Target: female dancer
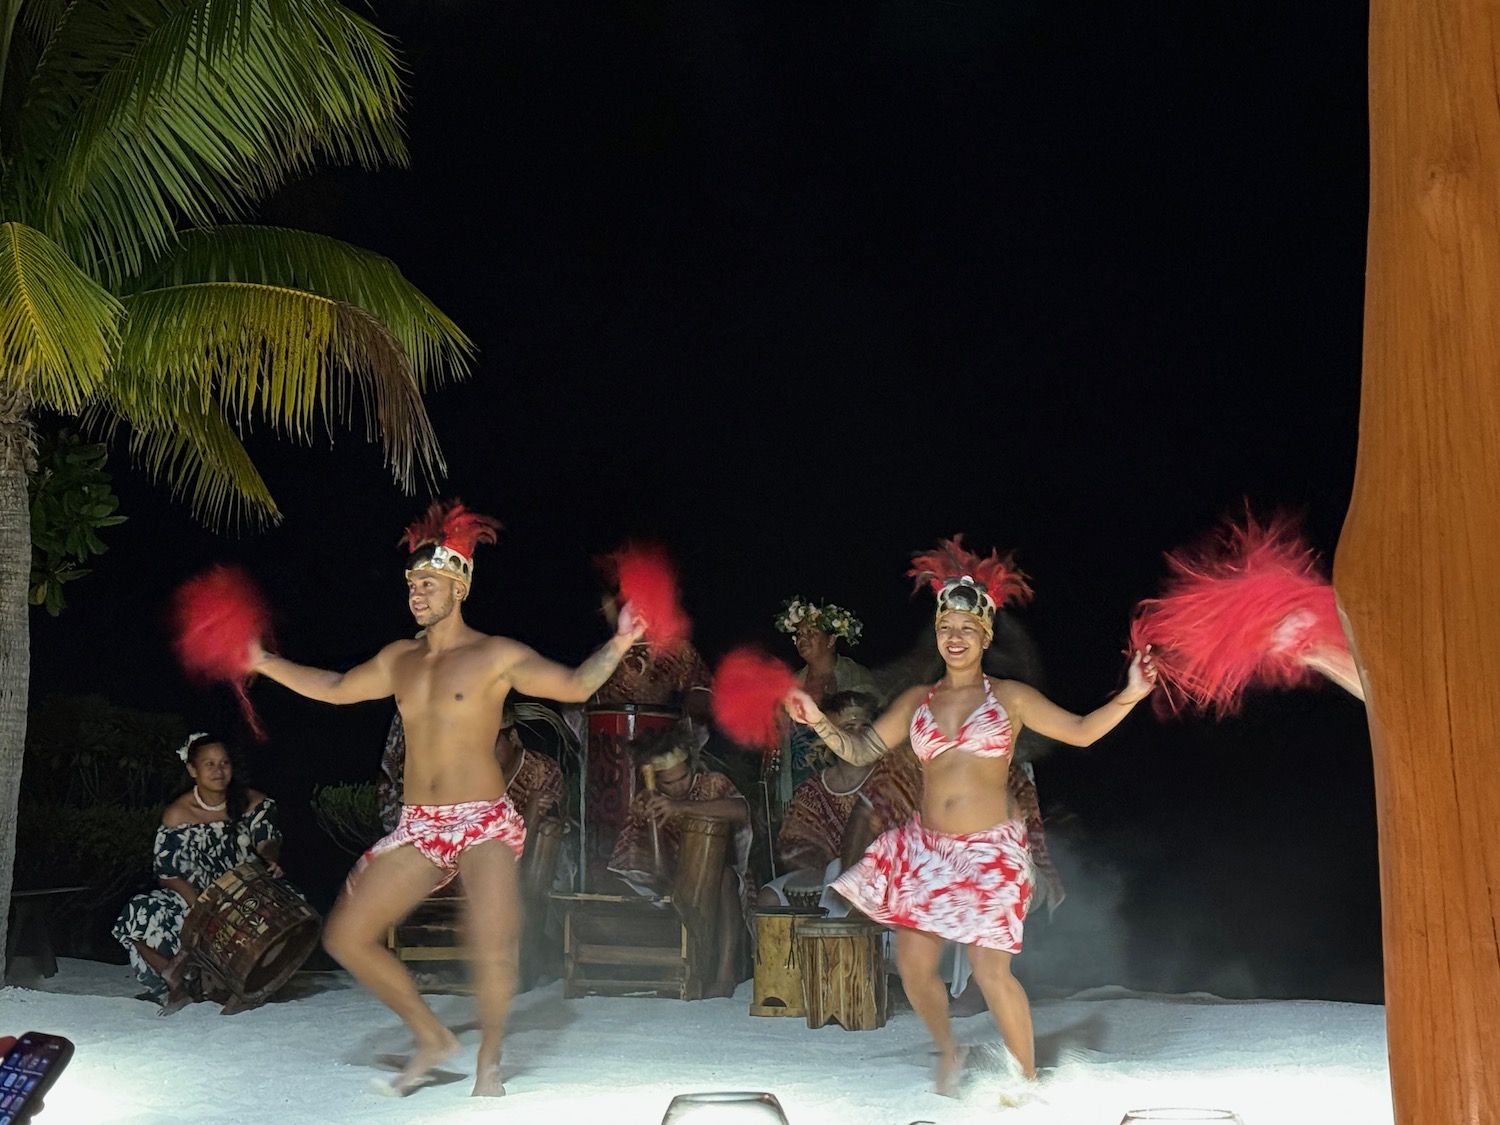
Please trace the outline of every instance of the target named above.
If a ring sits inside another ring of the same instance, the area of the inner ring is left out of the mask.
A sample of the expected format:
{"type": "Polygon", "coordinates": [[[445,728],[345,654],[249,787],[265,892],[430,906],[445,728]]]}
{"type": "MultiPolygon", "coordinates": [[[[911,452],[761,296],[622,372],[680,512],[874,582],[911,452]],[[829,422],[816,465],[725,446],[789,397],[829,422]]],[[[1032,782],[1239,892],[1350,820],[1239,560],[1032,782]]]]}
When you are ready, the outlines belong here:
{"type": "Polygon", "coordinates": [[[1149,650],[1134,653],[1124,690],[1087,715],[1071,714],[1022,682],[988,679],[980,663],[992,640],[997,606],[1030,596],[1024,577],[993,552],[984,561],[964,550],[959,538],[943,542],[935,554],[915,559],[910,575],[937,593],[936,642],[947,671],[935,685],[909,688],[869,729],[852,734],[832,725],[808,694],[795,688],[784,701],[793,719],[812,727],[833,753],[856,765],[870,762],[907,737],[924,770],[920,815],[876,839],[862,860],[833,883],[834,888],[871,919],[896,928],[897,966],[908,998],[932,1036],[939,1053],[934,1090],[945,1096],[957,1095],[964,1055],[953,1040],[939,959],[946,941],[966,944],[975,977],[1006,1044],[1027,1080],[1035,1078],[1033,1032],[1027,995],[1011,973],[1010,960],[1021,949],[1022,927],[1033,884],[1026,829],[1007,783],[1015,739],[1027,725],[1047,737],[1074,746],[1088,746],[1115,727],[1154,687],[1156,675],[1149,650]]]}

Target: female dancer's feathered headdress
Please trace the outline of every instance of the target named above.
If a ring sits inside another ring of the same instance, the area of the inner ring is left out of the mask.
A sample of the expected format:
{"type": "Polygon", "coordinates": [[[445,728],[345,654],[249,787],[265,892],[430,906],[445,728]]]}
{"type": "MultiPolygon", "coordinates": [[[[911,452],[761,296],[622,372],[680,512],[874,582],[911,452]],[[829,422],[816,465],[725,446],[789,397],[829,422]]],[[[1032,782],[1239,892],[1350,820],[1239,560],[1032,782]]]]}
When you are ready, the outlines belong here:
{"type": "Polygon", "coordinates": [[[1014,567],[1011,555],[1000,556],[994,549],[987,558],[980,558],[962,546],[962,535],[956,535],[951,539],[941,540],[933,553],[915,555],[908,576],[914,578],[919,589],[924,583],[933,590],[937,597],[936,618],[952,611],[969,613],[980,620],[988,639],[993,637],[993,623],[996,610],[1008,604],[1025,602],[1031,598],[1032,592],[1025,574],[1014,567]]]}
{"type": "Polygon", "coordinates": [[[500,525],[497,520],[468,511],[461,501],[433,501],[423,517],[406,528],[402,541],[410,553],[404,566],[407,577],[423,572],[443,574],[471,588],[474,552],[479,543],[494,543],[500,525]]]}

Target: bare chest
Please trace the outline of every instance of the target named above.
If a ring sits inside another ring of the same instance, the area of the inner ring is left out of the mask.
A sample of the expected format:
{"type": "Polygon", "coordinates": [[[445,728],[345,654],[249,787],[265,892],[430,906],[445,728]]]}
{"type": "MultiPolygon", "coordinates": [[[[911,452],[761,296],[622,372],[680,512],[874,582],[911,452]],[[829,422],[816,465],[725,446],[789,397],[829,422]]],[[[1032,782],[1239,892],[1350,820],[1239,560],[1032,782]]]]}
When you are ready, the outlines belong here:
{"type": "Polygon", "coordinates": [[[396,704],[406,720],[435,712],[461,712],[473,709],[483,709],[492,703],[499,684],[489,663],[482,652],[467,649],[443,654],[415,653],[401,657],[395,665],[396,704]]]}

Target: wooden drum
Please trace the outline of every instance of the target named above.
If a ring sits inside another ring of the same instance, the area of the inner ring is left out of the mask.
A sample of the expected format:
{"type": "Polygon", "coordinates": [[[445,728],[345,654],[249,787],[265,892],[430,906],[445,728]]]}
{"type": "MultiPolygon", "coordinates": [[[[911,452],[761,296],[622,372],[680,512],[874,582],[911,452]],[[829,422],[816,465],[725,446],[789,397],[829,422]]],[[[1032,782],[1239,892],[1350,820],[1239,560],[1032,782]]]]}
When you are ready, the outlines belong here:
{"type": "Polygon", "coordinates": [[[206,984],[220,983],[231,996],[223,1009],[226,1015],[258,1006],[276,992],[293,975],[311,953],[319,940],[321,918],[304,899],[270,875],[263,864],[253,859],[225,873],[203,890],[186,916],[181,935],[181,947],[204,976],[206,984]]]}
{"type": "Polygon", "coordinates": [[[716,918],[721,881],[727,865],[732,833],[732,824],[724,819],[684,815],[679,818],[681,829],[680,851],[677,868],[672,878],[672,897],[680,908],[712,912],[716,918]]]}
{"type": "Polygon", "coordinates": [[[556,817],[548,816],[529,829],[519,869],[523,901],[527,904],[544,903],[551,892],[564,837],[567,832],[567,823],[556,817]]]}
{"type": "Polygon", "coordinates": [[[802,990],[802,976],[795,938],[795,929],[800,920],[821,916],[826,912],[820,908],[770,906],[756,908],[756,944],[752,999],[748,1012],[754,1016],[806,1016],[802,990]]]}
{"type": "Polygon", "coordinates": [[[801,964],[804,1008],[808,1028],[819,1028],[833,1020],[846,1030],[873,1030],[884,1026],[888,1012],[888,993],[882,946],[882,926],[865,919],[811,919],[801,920],[796,927],[797,954],[801,964]]]}
{"type": "Polygon", "coordinates": [[[819,907],[825,888],[821,885],[810,887],[783,887],[783,892],[791,906],[808,910],[816,909],[820,913],[827,913],[819,907]]]}

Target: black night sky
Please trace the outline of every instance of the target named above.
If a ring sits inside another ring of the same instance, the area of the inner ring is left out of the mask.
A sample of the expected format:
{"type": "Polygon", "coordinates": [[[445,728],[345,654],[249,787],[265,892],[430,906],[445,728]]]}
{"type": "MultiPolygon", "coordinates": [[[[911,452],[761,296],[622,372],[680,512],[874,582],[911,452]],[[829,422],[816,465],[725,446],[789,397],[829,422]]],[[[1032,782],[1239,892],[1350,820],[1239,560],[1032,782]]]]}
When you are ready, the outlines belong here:
{"type": "MultiPolygon", "coordinates": [[[[1161,579],[1161,556],[1241,505],[1303,512],[1311,541],[1331,557],[1351,489],[1356,445],[1366,205],[1365,7],[1357,2],[1127,5],[1096,0],[639,0],[602,6],[565,0],[375,0],[374,19],[401,42],[410,67],[409,170],[328,170],[280,193],[260,218],[335,235],[390,256],[475,339],[476,373],[428,400],[451,470],[437,490],[501,518],[509,530],[481,557],[468,620],[571,662],[604,639],[594,558],[630,537],[664,541],[678,556],[700,648],[712,659],[742,640],[790,649],[769,624],[782,599],[799,592],[854,608],[867,627],[861,662],[890,661],[925,633],[930,608],[903,576],[910,552],[961,530],[972,546],[1014,548],[1038,595],[1022,616],[1038,641],[1052,698],[1084,711],[1118,686],[1128,613],[1161,579]]],[[[1149,990],[1380,1000],[1374,796],[1362,706],[1334,688],[1257,697],[1236,720],[1159,722],[1144,709],[1092,750],[1055,752],[1036,767],[1069,897],[1052,923],[1035,919],[1016,971],[1035,989],[1111,982],[1149,990]]],[[[60,619],[34,618],[33,693],[96,691],[135,707],[216,718],[225,701],[184,684],[165,643],[162,612],[172,587],[213,560],[244,562],[279,610],[278,643],[294,660],[348,667],[408,629],[396,536],[428,498],[401,495],[357,433],[308,450],[251,439],[286,520],[265,534],[211,534],[118,456],[115,483],[129,517],[60,619]]],[[[288,868],[316,895],[331,895],[337,858],[304,810],[313,784],[373,776],[389,704],[330,710],[264,684],[254,690],[272,740],[249,751],[255,782],[288,807],[288,868]]]]}

